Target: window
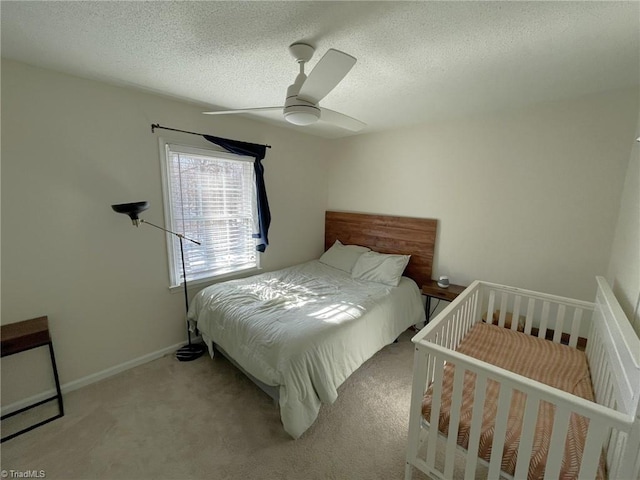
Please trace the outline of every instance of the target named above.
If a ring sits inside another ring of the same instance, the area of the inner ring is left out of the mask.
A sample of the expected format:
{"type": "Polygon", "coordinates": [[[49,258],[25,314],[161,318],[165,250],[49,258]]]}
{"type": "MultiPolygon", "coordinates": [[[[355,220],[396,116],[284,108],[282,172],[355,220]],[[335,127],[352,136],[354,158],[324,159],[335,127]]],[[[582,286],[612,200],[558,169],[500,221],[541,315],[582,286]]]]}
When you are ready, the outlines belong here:
{"type": "MultiPolygon", "coordinates": [[[[240,156],[214,150],[162,143],[164,150],[163,169],[166,223],[170,229],[202,243],[197,245],[187,240],[183,241],[186,274],[188,282],[207,279],[259,266],[259,257],[256,248],[256,240],[251,236],[256,230],[257,216],[255,195],[255,178],[253,158],[240,156]]],[[[182,282],[182,272],[179,237],[167,235],[171,286],[179,286],[182,282]]]]}

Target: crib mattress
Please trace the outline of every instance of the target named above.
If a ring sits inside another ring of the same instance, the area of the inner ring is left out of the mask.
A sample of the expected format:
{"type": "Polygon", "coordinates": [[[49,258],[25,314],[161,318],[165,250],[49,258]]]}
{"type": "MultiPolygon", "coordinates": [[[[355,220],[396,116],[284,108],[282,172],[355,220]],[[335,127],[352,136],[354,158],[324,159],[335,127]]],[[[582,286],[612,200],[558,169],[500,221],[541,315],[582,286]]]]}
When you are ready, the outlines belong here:
{"type": "MultiPolygon", "coordinates": [[[[458,347],[459,352],[592,401],[594,397],[586,356],[582,351],[501,327],[479,322],[470,330],[458,347]]],[[[543,478],[556,408],[547,402],[541,401],[528,476],[530,480],[543,478]]],[[[566,441],[560,479],[577,479],[588,427],[588,419],[572,413],[566,441]]],[[[526,400],[526,395],[514,390],[512,397],[507,425],[507,432],[503,453],[501,470],[509,474],[514,475],[517,459],[517,454],[526,400]]],[[[499,384],[489,379],[487,386],[478,457],[490,461],[493,434],[498,402],[499,384]]],[[[455,365],[447,364],[444,370],[439,425],[439,429],[444,435],[448,435],[455,365]]],[[[461,408],[457,443],[464,448],[468,448],[473,406],[473,395],[464,395],[461,408]]],[[[429,386],[423,399],[422,414],[426,420],[430,421],[433,386],[429,386]]],[[[475,374],[466,371],[463,392],[474,392],[475,374]]],[[[605,478],[604,458],[601,457],[598,478],[605,478]]]]}

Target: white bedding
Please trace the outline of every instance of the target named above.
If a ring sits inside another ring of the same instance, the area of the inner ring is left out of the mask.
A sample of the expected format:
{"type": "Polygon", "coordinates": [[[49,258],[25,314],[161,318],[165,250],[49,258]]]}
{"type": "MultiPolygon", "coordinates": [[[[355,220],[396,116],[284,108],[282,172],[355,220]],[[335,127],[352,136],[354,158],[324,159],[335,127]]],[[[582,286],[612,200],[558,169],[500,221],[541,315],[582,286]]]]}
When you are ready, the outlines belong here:
{"type": "Polygon", "coordinates": [[[398,287],[352,279],[349,274],[315,260],[281,270],[213,285],[204,289],[194,297],[189,310],[189,318],[196,323],[204,338],[219,345],[246,371],[265,384],[279,387],[279,402],[282,422],[286,431],[296,439],[316,420],[321,403],[333,403],[337,397],[337,389],[349,375],[384,346],[391,343],[408,327],[425,320],[420,291],[413,280],[403,277],[398,287]]]}

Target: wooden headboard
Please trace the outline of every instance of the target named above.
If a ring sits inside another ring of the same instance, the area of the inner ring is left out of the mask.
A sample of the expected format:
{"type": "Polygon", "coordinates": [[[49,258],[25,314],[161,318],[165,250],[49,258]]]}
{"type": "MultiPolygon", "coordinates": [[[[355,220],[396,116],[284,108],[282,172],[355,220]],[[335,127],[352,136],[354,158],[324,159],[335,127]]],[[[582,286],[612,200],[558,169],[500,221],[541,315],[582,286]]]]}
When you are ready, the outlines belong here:
{"type": "Polygon", "coordinates": [[[325,251],[329,248],[338,240],[344,244],[353,244],[366,246],[377,252],[382,253],[411,255],[410,261],[405,270],[404,275],[412,279],[417,283],[419,288],[431,278],[437,227],[437,220],[432,219],[327,211],[325,215],[325,251]]]}

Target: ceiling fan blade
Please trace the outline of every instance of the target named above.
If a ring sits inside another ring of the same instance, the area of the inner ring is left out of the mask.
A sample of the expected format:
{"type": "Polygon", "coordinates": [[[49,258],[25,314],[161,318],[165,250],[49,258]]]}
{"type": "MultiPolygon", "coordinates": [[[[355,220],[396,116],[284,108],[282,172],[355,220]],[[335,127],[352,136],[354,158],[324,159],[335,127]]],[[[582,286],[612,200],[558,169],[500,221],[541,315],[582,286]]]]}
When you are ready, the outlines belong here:
{"type": "Polygon", "coordinates": [[[215,115],[232,114],[254,112],[259,111],[282,110],[284,109],[284,106],[276,106],[272,107],[261,107],[241,109],[229,110],[214,111],[206,112],[201,112],[204,114],[211,115],[215,115]]]}
{"type": "Polygon", "coordinates": [[[355,57],[334,49],[329,49],[324,56],[320,59],[303,84],[298,94],[299,99],[316,104],[326,96],[342,80],[355,64],[357,60],[355,57]]]}
{"type": "Polygon", "coordinates": [[[321,108],[321,116],[320,118],[322,121],[331,123],[339,127],[352,131],[357,132],[363,129],[366,125],[365,123],[353,118],[335,111],[324,108],[321,108]]]}

